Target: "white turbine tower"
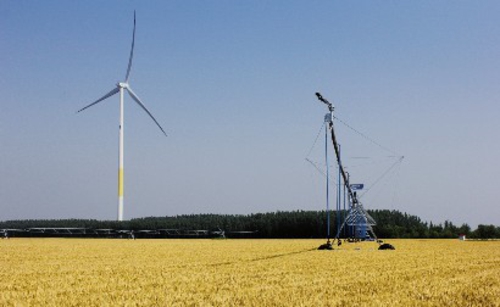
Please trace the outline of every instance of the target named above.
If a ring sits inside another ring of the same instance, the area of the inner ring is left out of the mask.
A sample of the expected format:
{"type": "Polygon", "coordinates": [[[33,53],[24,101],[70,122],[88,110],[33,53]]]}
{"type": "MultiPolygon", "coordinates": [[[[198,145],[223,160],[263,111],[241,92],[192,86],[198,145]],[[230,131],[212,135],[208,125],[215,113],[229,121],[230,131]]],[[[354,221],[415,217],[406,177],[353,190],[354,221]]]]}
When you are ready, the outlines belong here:
{"type": "Polygon", "coordinates": [[[125,81],[117,83],[116,88],[115,88],[105,95],[92,103],[77,111],[80,112],[120,92],[120,101],[119,146],[119,159],[118,182],[118,222],[123,220],[124,197],[124,149],[123,145],[124,137],[124,91],[127,91],[131,97],[151,118],[163,133],[166,137],[166,134],[161,126],[151,113],[141,101],[131,88],[128,82],[132,64],[135,39],[136,19],[136,15],[134,10],[134,22],[132,42],[128,66],[126,74],[125,81]]]}

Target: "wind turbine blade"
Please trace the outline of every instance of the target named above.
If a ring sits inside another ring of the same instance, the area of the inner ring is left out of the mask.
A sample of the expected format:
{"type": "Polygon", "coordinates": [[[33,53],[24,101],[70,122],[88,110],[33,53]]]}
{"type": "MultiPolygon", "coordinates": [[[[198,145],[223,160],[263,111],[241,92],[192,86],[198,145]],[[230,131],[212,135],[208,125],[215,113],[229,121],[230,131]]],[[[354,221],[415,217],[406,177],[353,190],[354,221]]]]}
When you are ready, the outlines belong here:
{"type": "Polygon", "coordinates": [[[127,90],[129,94],[139,105],[151,118],[156,124],[163,133],[166,137],[167,135],[164,130],[158,122],[150,112],[141,101],[139,98],[133,91],[130,87],[127,87],[127,90]]]}
{"type": "Polygon", "coordinates": [[[104,100],[114,95],[120,91],[121,90],[117,87],[116,87],[108,93],[94,102],[77,111],[77,113],[82,111],[104,100]]]}
{"type": "Polygon", "coordinates": [[[132,42],[131,49],[130,53],[128,66],[125,81],[125,83],[128,83],[128,81],[132,65],[133,56],[135,41],[136,22],[136,13],[134,9],[134,22],[133,33],[133,37],[132,42]]]}

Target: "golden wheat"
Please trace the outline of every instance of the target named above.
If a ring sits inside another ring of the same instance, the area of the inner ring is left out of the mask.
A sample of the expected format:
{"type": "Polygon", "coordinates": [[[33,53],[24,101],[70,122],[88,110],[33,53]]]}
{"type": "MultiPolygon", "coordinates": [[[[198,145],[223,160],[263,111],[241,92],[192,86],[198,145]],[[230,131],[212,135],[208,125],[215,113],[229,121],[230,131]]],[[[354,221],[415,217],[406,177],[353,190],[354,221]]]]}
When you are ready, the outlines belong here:
{"type": "Polygon", "coordinates": [[[378,251],[374,242],[344,244],[334,251],[319,251],[314,248],[325,242],[321,240],[124,240],[102,239],[14,239],[0,240],[0,306],[500,306],[500,241],[480,242],[449,240],[393,240],[396,251],[378,251]]]}

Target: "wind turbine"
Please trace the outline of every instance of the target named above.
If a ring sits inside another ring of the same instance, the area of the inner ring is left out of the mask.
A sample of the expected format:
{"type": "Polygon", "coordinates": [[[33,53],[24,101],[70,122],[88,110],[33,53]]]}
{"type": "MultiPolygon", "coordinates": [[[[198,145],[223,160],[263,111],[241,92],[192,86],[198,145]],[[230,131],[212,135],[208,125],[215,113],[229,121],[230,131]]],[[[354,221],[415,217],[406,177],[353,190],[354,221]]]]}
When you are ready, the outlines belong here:
{"type": "Polygon", "coordinates": [[[77,111],[77,113],[83,111],[120,92],[120,108],[119,131],[119,159],[118,182],[118,221],[123,221],[124,197],[123,199],[124,191],[124,148],[123,144],[124,138],[124,91],[127,91],[131,97],[151,118],[156,124],[166,137],[167,136],[164,130],[144,104],[134,92],[129,84],[129,80],[132,64],[135,40],[136,20],[136,14],[134,10],[134,21],[133,34],[128,66],[124,82],[118,82],[115,88],[97,100],[81,109],[77,111]]]}

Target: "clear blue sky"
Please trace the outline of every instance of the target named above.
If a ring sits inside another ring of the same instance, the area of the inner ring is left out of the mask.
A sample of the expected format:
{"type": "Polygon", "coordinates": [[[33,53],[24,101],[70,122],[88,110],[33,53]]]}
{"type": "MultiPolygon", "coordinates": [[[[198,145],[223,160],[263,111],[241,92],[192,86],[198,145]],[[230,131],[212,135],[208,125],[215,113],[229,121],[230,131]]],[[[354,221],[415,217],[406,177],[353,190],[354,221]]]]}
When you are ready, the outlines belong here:
{"type": "MultiPolygon", "coordinates": [[[[149,118],[127,95],[125,113],[125,218],[198,213],[245,213],[285,210],[324,210],[324,177],[304,159],[308,157],[324,169],[322,136],[307,156],[321,126],[326,109],[314,96],[316,90],[335,103],[338,118],[378,143],[406,158],[365,195],[363,202],[367,209],[397,209],[437,222],[500,224],[499,181],[500,81],[500,1],[79,1],[0,1],[0,220],[16,219],[67,218],[116,219],[117,204],[118,96],[78,114],[74,112],[103,95],[124,79],[130,47],[134,8],[137,12],[136,48],[130,84],[169,134],[166,139],[149,118]]],[[[354,181],[369,185],[392,164],[390,154],[336,121],[335,125],[346,165],[354,181]]]]}

